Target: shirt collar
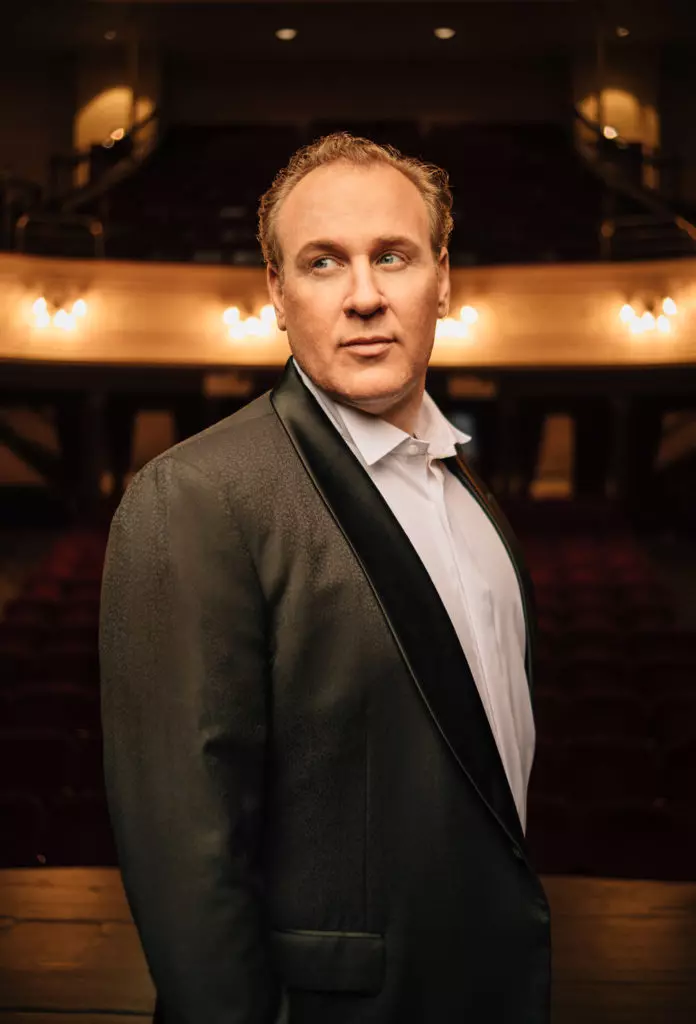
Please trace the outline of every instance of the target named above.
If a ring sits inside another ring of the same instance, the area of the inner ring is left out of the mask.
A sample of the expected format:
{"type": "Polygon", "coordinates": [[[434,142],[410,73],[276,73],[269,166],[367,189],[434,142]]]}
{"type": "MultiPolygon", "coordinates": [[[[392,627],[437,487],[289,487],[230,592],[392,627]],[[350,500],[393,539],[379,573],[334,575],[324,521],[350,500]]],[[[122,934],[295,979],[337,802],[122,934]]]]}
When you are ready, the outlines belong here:
{"type": "Polygon", "coordinates": [[[456,454],[455,443],[465,443],[472,439],[448,421],[429,394],[425,390],[418,414],[414,436],[380,418],[336,401],[322,388],[309,378],[293,357],[293,363],[303,381],[325,411],[345,440],[355,446],[365,463],[370,466],[415,438],[422,443],[430,456],[434,458],[445,458],[456,454]]]}

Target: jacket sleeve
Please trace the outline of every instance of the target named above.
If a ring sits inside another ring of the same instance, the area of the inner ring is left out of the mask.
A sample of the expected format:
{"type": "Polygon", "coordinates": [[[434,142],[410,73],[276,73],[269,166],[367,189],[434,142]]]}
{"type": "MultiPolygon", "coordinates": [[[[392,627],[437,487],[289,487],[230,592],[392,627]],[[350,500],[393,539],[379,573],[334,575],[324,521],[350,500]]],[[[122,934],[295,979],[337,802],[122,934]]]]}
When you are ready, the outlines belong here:
{"type": "Polygon", "coordinates": [[[149,463],[131,482],[112,521],[104,566],[100,620],[101,705],[107,797],[126,895],[167,1024],[271,1024],[280,1017],[283,991],[269,960],[259,849],[263,812],[268,654],[265,633],[265,607],[255,569],[222,484],[168,454],[149,463]]]}

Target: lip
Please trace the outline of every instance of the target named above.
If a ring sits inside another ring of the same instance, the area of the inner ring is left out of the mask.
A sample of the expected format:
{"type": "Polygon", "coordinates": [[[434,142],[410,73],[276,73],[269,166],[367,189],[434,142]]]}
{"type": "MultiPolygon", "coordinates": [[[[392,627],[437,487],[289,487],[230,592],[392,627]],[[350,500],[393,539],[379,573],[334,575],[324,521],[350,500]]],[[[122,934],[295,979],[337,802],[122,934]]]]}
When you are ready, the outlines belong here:
{"type": "Polygon", "coordinates": [[[343,347],[351,348],[359,353],[370,354],[378,354],[385,350],[394,343],[394,339],[381,336],[366,338],[356,338],[343,343],[343,347]]]}

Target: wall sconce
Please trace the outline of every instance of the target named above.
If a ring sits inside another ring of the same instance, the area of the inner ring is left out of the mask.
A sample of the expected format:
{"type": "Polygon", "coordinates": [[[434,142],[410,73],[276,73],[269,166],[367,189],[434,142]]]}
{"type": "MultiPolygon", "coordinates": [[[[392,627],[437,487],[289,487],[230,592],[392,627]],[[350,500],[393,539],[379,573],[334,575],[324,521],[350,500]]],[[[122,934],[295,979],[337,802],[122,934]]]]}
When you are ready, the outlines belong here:
{"type": "Polygon", "coordinates": [[[619,313],[619,319],[628,326],[631,333],[637,334],[656,331],[667,335],[672,329],[671,318],[678,314],[678,308],[672,297],[666,296],[659,303],[643,303],[641,312],[641,304],[624,304],[619,313]]]}
{"type": "Polygon", "coordinates": [[[452,339],[456,340],[469,338],[470,334],[470,328],[479,320],[479,314],[476,308],[469,305],[461,306],[459,318],[449,317],[438,319],[436,326],[435,340],[452,339]]]}
{"type": "Polygon", "coordinates": [[[64,331],[71,331],[76,328],[79,320],[85,318],[87,314],[87,305],[84,299],[80,298],[74,301],[68,309],[56,302],[47,300],[43,295],[34,301],[31,308],[34,328],[42,330],[52,326],[64,331]]]}
{"type": "Polygon", "coordinates": [[[269,304],[262,307],[258,316],[250,316],[242,318],[239,308],[235,306],[227,307],[222,316],[223,321],[228,328],[229,338],[236,340],[245,340],[249,338],[271,339],[277,331],[277,324],[274,307],[269,304]]]}

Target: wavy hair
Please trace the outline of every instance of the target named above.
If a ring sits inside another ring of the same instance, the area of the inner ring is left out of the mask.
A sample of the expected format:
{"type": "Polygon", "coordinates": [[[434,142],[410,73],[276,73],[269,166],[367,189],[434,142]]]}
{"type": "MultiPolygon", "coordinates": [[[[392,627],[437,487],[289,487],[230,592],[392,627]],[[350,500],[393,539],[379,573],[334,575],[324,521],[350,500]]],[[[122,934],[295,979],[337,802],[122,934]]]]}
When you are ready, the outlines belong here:
{"type": "Polygon", "coordinates": [[[359,167],[380,163],[394,167],[406,176],[417,187],[425,202],[428,212],[433,253],[437,259],[442,247],[447,247],[453,229],[452,208],[453,199],[447,172],[438,166],[415,157],[406,156],[393,146],[379,144],[369,139],[344,132],[336,132],[320,138],[296,151],[286,166],[277,173],[270,187],[260,198],[258,210],[258,237],[265,263],[282,275],[283,262],[276,230],[278,214],[282,204],[294,187],[314,169],[342,161],[359,167]]]}

